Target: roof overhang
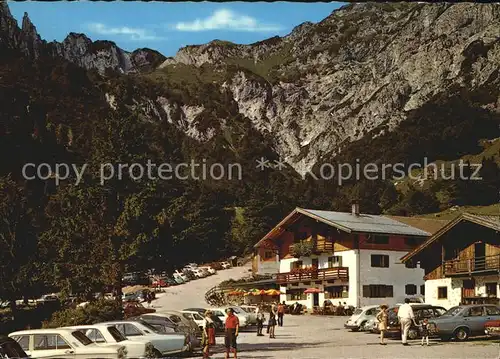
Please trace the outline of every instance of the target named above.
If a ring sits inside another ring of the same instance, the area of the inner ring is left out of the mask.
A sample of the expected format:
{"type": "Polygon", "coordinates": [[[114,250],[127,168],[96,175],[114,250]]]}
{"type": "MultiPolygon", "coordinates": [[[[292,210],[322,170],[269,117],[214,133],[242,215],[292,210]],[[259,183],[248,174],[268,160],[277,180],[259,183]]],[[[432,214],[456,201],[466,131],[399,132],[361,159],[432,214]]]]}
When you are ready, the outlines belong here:
{"type": "Polygon", "coordinates": [[[412,251],[408,253],[399,260],[404,263],[414,258],[437,241],[446,233],[455,226],[460,223],[466,221],[480,225],[498,231],[500,230],[499,224],[485,218],[481,216],[475,215],[468,213],[462,213],[443,227],[433,235],[426,241],[412,251]]]}

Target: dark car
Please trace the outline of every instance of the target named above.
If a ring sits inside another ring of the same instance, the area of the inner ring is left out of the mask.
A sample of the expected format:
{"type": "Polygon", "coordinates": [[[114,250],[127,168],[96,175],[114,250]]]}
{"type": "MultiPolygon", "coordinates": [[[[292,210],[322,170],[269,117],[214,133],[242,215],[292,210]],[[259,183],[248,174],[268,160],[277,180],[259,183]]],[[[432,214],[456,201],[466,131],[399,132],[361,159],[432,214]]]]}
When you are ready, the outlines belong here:
{"type": "MultiPolygon", "coordinates": [[[[224,324],[221,319],[217,316],[213,315],[212,318],[212,319],[214,322],[216,327],[216,331],[220,332],[224,331],[224,324]]],[[[198,313],[202,316],[204,317],[207,310],[208,309],[200,308],[186,308],[188,309],[183,309],[183,311],[193,311],[198,313]]]]}
{"type": "MultiPolygon", "coordinates": [[[[442,315],[446,312],[446,309],[442,307],[424,304],[412,304],[413,312],[415,316],[415,321],[418,325],[424,319],[428,319],[429,321],[442,315]]],[[[387,334],[389,336],[401,336],[401,328],[397,314],[397,308],[390,308],[393,310],[389,310],[387,334]]],[[[408,332],[408,339],[412,340],[420,337],[419,328],[414,324],[416,323],[412,323],[408,332]]]]}
{"type": "Polygon", "coordinates": [[[474,305],[468,305],[458,306],[451,308],[445,313],[441,317],[433,319],[429,324],[430,333],[434,333],[443,340],[449,340],[453,338],[459,341],[464,341],[473,336],[480,336],[485,334],[485,324],[489,321],[500,320],[500,306],[484,304],[478,304],[474,305]]]}
{"type": "Polygon", "coordinates": [[[13,358],[19,359],[30,358],[24,351],[21,347],[14,339],[4,336],[0,336],[0,359],[15,359],[13,358]]]}

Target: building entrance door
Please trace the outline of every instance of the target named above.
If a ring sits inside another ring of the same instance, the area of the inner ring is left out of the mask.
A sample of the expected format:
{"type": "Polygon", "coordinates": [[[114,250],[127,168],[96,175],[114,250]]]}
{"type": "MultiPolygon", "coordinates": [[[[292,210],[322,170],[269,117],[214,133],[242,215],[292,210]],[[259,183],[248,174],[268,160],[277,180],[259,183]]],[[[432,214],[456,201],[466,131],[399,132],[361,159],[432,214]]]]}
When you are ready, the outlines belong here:
{"type": "Polygon", "coordinates": [[[318,305],[319,307],[319,293],[313,293],[313,306],[317,307],[318,305]]]}

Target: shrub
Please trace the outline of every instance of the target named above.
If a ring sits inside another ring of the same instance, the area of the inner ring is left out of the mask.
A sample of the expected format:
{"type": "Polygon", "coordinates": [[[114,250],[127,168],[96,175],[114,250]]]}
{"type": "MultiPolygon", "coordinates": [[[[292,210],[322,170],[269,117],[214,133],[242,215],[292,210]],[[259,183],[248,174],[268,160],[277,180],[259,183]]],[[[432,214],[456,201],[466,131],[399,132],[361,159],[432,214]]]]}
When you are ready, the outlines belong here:
{"type": "Polygon", "coordinates": [[[99,300],[99,301],[87,304],[85,307],[80,307],[62,310],[62,311],[55,312],[50,320],[43,323],[43,328],[54,328],[68,326],[93,324],[101,322],[117,320],[123,319],[123,310],[121,305],[119,302],[112,300],[99,300]]]}
{"type": "Polygon", "coordinates": [[[313,254],[314,243],[310,241],[303,241],[293,245],[291,248],[292,255],[298,258],[299,257],[307,257],[313,254]]]}

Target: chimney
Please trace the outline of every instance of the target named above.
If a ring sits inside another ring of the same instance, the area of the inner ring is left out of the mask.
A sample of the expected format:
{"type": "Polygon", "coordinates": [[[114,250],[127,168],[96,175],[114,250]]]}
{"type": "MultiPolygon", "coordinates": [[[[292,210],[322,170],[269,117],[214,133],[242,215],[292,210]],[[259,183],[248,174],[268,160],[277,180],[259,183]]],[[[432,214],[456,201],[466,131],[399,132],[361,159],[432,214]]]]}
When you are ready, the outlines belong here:
{"type": "Polygon", "coordinates": [[[355,202],[352,203],[352,215],[355,216],[359,216],[359,203],[355,201],[355,202]]]}

